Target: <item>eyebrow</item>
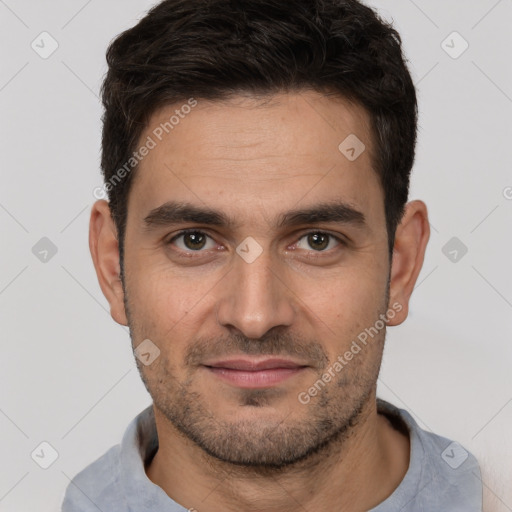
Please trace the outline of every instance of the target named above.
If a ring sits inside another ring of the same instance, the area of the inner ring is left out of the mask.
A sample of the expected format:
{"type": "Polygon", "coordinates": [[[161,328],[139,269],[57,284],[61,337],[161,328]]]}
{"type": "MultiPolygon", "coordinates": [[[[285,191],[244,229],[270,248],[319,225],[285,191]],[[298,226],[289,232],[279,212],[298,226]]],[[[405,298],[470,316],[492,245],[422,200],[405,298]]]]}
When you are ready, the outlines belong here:
{"type": "MultiPolygon", "coordinates": [[[[229,229],[234,229],[240,225],[235,219],[227,216],[222,212],[205,207],[201,207],[188,203],[169,201],[150,211],[144,219],[144,227],[147,232],[157,228],[182,223],[194,223],[229,229]]],[[[279,228],[296,226],[304,224],[327,223],[336,223],[349,224],[358,227],[366,227],[366,220],[364,214],[345,202],[336,201],[315,205],[307,208],[288,211],[278,216],[275,226],[279,228]]]]}

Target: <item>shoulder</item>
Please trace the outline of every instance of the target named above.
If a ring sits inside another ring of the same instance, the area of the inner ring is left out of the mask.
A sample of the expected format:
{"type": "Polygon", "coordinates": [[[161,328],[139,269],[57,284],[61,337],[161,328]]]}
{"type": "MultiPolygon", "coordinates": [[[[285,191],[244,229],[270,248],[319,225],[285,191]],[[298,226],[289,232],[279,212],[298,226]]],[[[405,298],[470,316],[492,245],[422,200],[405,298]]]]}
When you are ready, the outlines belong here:
{"type": "Polygon", "coordinates": [[[92,511],[97,512],[99,507],[111,505],[115,503],[119,504],[119,499],[122,494],[118,488],[119,476],[119,463],[121,446],[119,444],[112,447],[104,454],[81,471],[74,477],[67,487],[62,505],[62,512],[87,512],[92,511]]]}
{"type": "Polygon", "coordinates": [[[450,510],[458,510],[466,512],[479,512],[482,508],[482,479],[479,464],[475,456],[459,443],[442,436],[423,430],[418,426],[417,434],[424,448],[425,454],[425,493],[430,501],[435,503],[439,506],[445,506],[449,503],[452,504],[450,510]]]}
{"type": "Polygon", "coordinates": [[[148,492],[147,480],[144,470],[144,463],[148,455],[156,449],[158,441],[152,406],[148,406],[133,419],[126,428],[121,443],[114,446],[76,475],[68,485],[64,497],[61,512],[98,512],[98,510],[114,510],[118,512],[129,509],[127,502],[136,502],[141,499],[141,495],[148,492]]]}
{"type": "Polygon", "coordinates": [[[471,512],[480,512],[482,508],[482,481],[479,463],[472,453],[459,443],[437,434],[422,429],[409,412],[379,399],[379,411],[389,416],[399,417],[408,429],[411,443],[411,457],[409,469],[404,483],[414,488],[413,509],[426,510],[443,510],[471,512]]]}

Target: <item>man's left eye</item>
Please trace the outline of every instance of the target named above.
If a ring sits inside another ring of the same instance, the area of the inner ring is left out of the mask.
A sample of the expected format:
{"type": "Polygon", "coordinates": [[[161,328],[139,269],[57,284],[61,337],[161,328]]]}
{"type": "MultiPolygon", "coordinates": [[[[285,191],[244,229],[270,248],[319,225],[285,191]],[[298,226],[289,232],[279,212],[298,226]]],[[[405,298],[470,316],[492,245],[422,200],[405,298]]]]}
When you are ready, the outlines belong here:
{"type": "Polygon", "coordinates": [[[309,250],[312,249],[318,252],[324,252],[335,247],[341,243],[341,241],[332,235],[327,233],[319,232],[312,232],[305,235],[300,238],[296,246],[297,248],[309,250]],[[305,240],[305,242],[301,241],[305,240]]]}

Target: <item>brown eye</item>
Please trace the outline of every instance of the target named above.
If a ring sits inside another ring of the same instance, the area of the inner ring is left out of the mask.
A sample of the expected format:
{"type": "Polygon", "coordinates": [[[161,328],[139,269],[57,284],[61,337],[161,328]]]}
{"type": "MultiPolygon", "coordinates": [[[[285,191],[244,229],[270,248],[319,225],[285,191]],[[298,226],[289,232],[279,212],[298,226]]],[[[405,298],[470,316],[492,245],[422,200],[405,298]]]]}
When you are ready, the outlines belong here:
{"type": "Polygon", "coordinates": [[[315,233],[313,234],[309,234],[308,237],[308,243],[313,249],[318,250],[324,250],[329,244],[329,238],[327,235],[320,233],[315,233]]]}
{"type": "Polygon", "coordinates": [[[188,233],[184,235],[184,243],[186,247],[192,250],[197,250],[203,248],[205,244],[205,240],[206,240],[205,236],[199,233],[188,233]]]}
{"type": "Polygon", "coordinates": [[[319,232],[311,232],[301,237],[297,245],[298,248],[303,249],[310,250],[312,249],[317,252],[326,252],[326,249],[330,249],[335,247],[341,243],[336,237],[327,233],[319,232]],[[302,239],[306,241],[306,243],[301,243],[302,239]]]}
{"type": "Polygon", "coordinates": [[[194,251],[196,252],[206,248],[213,248],[215,245],[208,235],[200,231],[186,231],[188,232],[183,232],[172,238],[169,242],[169,244],[174,244],[181,250],[185,252],[190,251],[194,251]],[[207,247],[209,240],[211,245],[212,246],[207,247]]]}

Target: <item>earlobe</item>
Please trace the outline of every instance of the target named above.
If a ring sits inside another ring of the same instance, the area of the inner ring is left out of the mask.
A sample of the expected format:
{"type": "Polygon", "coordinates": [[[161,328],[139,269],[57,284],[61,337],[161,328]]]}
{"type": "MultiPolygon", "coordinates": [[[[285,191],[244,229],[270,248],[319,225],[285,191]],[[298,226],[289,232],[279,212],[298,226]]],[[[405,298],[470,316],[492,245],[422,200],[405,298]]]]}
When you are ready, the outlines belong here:
{"type": "Polygon", "coordinates": [[[93,206],[91,212],[89,231],[89,247],[100,286],[104,295],[109,302],[111,315],[115,321],[122,325],[128,325],[124,304],[124,293],[120,277],[120,271],[119,248],[117,237],[116,228],[111,215],[108,203],[104,200],[99,200],[93,206]]]}
{"type": "Polygon", "coordinates": [[[404,215],[396,231],[391,270],[390,285],[390,295],[389,304],[399,303],[402,307],[392,320],[388,320],[388,325],[399,325],[407,318],[410,298],[423,264],[426,248],[430,234],[430,229],[426,204],[417,200],[407,204],[404,215]]]}

